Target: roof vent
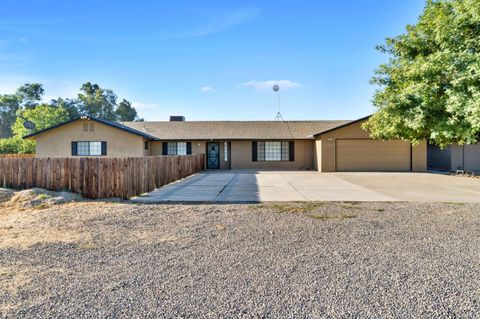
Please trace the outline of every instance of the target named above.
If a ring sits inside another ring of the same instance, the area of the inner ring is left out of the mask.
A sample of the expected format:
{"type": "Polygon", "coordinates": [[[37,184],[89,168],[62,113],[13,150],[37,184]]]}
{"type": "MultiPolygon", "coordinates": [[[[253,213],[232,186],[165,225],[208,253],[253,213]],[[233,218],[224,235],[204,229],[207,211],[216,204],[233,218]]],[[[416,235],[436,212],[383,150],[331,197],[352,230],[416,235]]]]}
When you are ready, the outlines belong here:
{"type": "Polygon", "coordinates": [[[185,121],[185,117],[183,116],[170,116],[170,122],[183,122],[185,121]]]}

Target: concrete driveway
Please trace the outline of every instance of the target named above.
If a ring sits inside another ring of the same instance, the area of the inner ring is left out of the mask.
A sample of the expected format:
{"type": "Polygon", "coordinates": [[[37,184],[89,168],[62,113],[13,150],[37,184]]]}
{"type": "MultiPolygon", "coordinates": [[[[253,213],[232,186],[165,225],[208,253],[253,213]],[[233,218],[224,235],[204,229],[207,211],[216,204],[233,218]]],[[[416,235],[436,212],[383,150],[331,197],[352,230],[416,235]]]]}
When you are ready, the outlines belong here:
{"type": "Polygon", "coordinates": [[[480,202],[480,179],[429,173],[322,173],[307,171],[261,171],[240,170],[234,171],[203,172],[174,183],[133,199],[133,201],[147,203],[172,201],[201,202],[252,202],[275,201],[424,201],[447,202],[480,202]]]}

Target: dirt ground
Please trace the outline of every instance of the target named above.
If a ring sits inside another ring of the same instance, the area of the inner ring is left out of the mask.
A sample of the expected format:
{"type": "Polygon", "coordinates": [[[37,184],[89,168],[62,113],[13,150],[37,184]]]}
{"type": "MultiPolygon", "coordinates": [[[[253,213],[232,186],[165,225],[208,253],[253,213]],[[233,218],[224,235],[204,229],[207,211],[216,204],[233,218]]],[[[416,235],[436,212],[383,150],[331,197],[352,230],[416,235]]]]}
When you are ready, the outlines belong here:
{"type": "Polygon", "coordinates": [[[51,318],[80,317],[128,318],[135,317],[186,317],[205,318],[234,317],[251,318],[306,317],[310,318],[371,317],[400,317],[411,318],[450,317],[475,318],[480,311],[480,263],[480,206],[473,204],[443,203],[373,203],[339,202],[278,203],[249,205],[193,205],[171,204],[158,205],[136,204],[125,201],[84,201],[70,195],[36,190],[22,193],[0,194],[2,199],[0,210],[0,318],[47,317],[51,318]]]}

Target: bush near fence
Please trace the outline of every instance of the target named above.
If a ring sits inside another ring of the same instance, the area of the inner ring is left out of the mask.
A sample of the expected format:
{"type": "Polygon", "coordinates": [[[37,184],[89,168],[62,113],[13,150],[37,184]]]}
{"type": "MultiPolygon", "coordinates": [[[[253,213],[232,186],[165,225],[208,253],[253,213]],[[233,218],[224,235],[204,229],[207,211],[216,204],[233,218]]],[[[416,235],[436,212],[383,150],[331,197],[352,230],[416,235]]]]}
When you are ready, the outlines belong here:
{"type": "Polygon", "coordinates": [[[139,195],[198,172],[204,169],[204,153],[195,155],[175,156],[160,156],[129,158],[95,158],[89,157],[73,158],[0,158],[0,186],[18,189],[25,189],[36,187],[57,191],[68,191],[82,194],[84,197],[93,199],[115,197],[127,199],[139,195]]]}

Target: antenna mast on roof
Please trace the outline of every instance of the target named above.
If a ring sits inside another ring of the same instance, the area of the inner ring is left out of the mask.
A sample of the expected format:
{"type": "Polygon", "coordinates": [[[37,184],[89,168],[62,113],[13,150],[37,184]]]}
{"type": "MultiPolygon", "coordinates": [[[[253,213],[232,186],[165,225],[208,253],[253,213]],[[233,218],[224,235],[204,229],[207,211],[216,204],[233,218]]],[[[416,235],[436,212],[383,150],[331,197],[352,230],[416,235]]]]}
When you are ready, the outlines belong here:
{"type": "Polygon", "coordinates": [[[280,88],[278,84],[275,84],[272,88],[275,93],[276,91],[277,97],[277,113],[275,119],[275,121],[284,121],[284,120],[281,114],[280,109],[280,96],[279,92],[280,88]]]}

